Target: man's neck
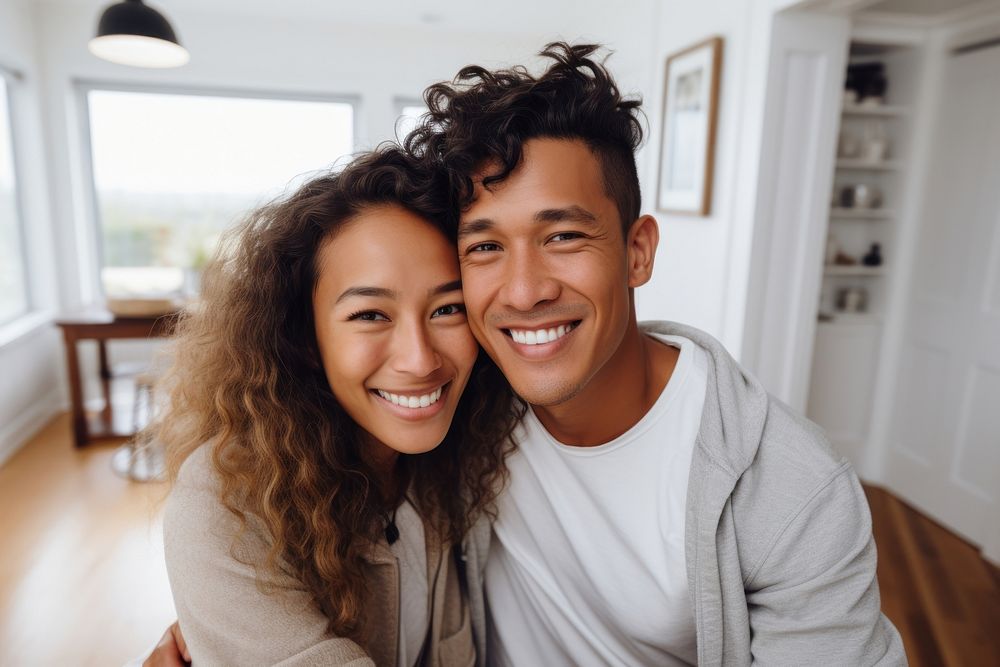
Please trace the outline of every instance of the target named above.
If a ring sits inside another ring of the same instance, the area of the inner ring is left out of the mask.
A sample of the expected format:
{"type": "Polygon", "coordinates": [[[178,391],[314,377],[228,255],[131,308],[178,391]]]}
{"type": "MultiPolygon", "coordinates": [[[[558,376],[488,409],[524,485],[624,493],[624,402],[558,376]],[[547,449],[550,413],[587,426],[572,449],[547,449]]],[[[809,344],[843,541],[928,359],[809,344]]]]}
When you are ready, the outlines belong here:
{"type": "Polygon", "coordinates": [[[653,406],[672,376],[679,354],[676,348],[665,345],[641,332],[633,319],[617,351],[578,394],[566,402],[552,406],[531,406],[542,425],[553,437],[564,444],[583,447],[601,445],[615,439],[634,427],[653,406]]]}

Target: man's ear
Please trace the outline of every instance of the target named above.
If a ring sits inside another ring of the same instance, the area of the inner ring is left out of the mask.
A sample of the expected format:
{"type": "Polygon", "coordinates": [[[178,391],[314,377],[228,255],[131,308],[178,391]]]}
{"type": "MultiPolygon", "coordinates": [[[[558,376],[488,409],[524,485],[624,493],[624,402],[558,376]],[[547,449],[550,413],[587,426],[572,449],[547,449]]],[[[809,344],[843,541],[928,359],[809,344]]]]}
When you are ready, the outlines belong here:
{"type": "Polygon", "coordinates": [[[644,215],[633,222],[629,230],[627,240],[628,284],[629,288],[636,288],[646,283],[651,278],[659,236],[657,221],[651,215],[644,215]]]}

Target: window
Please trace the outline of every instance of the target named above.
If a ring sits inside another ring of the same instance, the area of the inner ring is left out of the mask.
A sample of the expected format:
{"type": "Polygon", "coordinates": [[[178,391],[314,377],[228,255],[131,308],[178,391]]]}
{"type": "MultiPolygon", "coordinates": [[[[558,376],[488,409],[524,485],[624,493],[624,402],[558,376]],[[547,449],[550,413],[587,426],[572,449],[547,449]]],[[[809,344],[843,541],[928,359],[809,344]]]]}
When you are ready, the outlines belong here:
{"type": "Polygon", "coordinates": [[[396,107],[397,107],[396,136],[401,143],[406,137],[416,126],[421,116],[428,111],[427,107],[421,102],[415,101],[405,101],[397,100],[396,107]]]}
{"type": "Polygon", "coordinates": [[[186,269],[200,269],[212,252],[221,232],[239,220],[244,213],[305,180],[316,171],[327,169],[339,158],[354,151],[354,108],[349,102],[219,96],[119,90],[89,89],[86,94],[89,117],[93,175],[101,241],[102,282],[107,295],[168,293],[182,289],[186,269]]]}
{"type": "Polygon", "coordinates": [[[8,93],[8,80],[0,69],[0,325],[7,323],[26,313],[29,309],[28,286],[26,277],[25,248],[22,236],[23,232],[18,201],[10,107],[8,93]]]}

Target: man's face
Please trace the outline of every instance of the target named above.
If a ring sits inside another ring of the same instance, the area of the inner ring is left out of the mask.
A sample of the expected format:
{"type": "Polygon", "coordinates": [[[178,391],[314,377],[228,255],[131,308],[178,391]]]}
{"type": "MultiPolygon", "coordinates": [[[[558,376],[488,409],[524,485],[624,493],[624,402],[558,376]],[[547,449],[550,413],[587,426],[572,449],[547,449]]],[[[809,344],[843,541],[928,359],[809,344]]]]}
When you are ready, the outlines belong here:
{"type": "MultiPolygon", "coordinates": [[[[605,193],[600,163],[585,143],[577,140],[541,138],[524,142],[522,163],[507,179],[488,190],[477,184],[474,202],[461,216],[458,247],[469,324],[480,343],[501,368],[516,392],[532,405],[551,406],[562,404],[577,395],[606,364],[620,345],[631,318],[629,259],[617,207],[605,193]]],[[[492,170],[488,163],[473,179],[477,183],[492,170]]]]}

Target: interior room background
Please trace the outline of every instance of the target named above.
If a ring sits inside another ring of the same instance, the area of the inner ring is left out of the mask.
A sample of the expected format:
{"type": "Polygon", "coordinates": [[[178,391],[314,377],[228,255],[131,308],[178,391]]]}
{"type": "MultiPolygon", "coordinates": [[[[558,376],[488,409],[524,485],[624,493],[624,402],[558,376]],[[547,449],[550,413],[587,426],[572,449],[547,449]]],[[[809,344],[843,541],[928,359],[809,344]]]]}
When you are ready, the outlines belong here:
{"type": "MultiPolygon", "coordinates": [[[[323,169],[406,131],[408,117],[422,112],[421,90],[468,65],[536,64],[533,54],[553,39],[602,42],[613,54],[607,62],[623,90],[643,97],[648,131],[638,158],[645,210],[657,216],[662,233],[653,280],[637,294],[640,319],[668,319],[689,323],[715,335],[780,398],[820,423],[867,483],[885,488],[972,544],[994,563],[1000,562],[1000,151],[1000,2],[973,0],[638,0],[623,5],[595,0],[512,1],[496,4],[393,0],[375,3],[316,3],[305,0],[164,0],[153,5],[167,14],[192,58],[183,68],[156,70],[113,65],[87,53],[103,0],[0,0],[0,76],[11,146],[3,225],[3,307],[0,311],[0,467],[68,407],[67,374],[56,317],[105,303],[110,290],[133,288],[137,280],[178,280],[191,290],[220,221],[237,220],[239,212],[294,185],[304,169],[323,169]],[[723,41],[708,215],[657,212],[667,59],[684,49],[715,36],[723,41]],[[191,161],[186,182],[141,184],[119,160],[112,175],[101,166],[129,153],[124,126],[143,140],[130,159],[157,161],[156,146],[170,148],[179,118],[245,113],[229,123],[258,146],[214,146],[209,135],[169,159],[191,161]],[[885,85],[845,94],[845,82],[874,64],[885,85]],[[133,274],[113,270],[131,265],[172,267],[176,272],[133,274]],[[138,211],[149,223],[137,232],[121,220],[138,211]],[[158,233],[175,235],[155,253],[148,239],[158,233]],[[226,166],[260,160],[237,179],[226,166]],[[878,243],[879,262],[864,261],[878,243]]],[[[147,363],[159,344],[131,340],[112,345],[112,365],[147,363]]],[[[81,345],[85,397],[91,406],[101,401],[95,347],[81,345]]],[[[127,385],[114,399],[127,404],[135,397],[127,385]]]]}

